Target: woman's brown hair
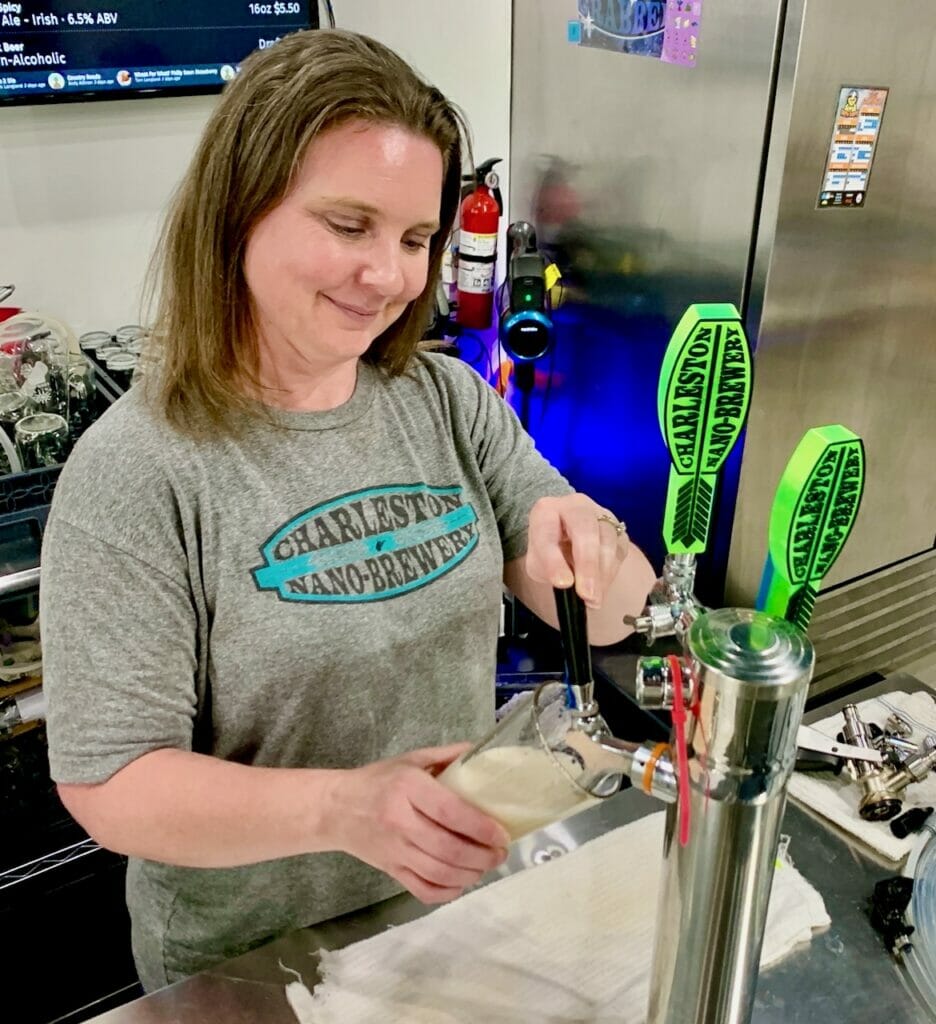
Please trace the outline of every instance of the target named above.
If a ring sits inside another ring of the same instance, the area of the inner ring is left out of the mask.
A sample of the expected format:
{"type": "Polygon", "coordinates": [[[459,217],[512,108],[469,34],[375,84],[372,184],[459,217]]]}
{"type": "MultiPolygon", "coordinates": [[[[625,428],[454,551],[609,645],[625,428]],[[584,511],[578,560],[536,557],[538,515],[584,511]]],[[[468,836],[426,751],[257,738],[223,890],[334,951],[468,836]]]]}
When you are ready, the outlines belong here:
{"type": "Polygon", "coordinates": [[[227,85],[208,122],[190,166],[173,199],[151,269],[149,292],[156,304],[148,371],[142,384],[171,425],[189,434],[200,434],[206,424],[233,433],[232,412],[257,410],[249,395],[257,386],[259,356],[242,260],[248,236],[256,222],[286,195],[305,151],[315,136],[350,120],[397,125],[433,140],[444,158],[439,231],[430,239],[427,285],[396,322],[374,341],[364,358],[392,375],[404,372],[429,322],[444,248],[458,209],[465,128],[461,115],[438,90],[424,82],[397,54],[371,38],[343,31],[315,30],[291,34],[267,49],[254,52],[243,63],[239,76],[227,85]]]}

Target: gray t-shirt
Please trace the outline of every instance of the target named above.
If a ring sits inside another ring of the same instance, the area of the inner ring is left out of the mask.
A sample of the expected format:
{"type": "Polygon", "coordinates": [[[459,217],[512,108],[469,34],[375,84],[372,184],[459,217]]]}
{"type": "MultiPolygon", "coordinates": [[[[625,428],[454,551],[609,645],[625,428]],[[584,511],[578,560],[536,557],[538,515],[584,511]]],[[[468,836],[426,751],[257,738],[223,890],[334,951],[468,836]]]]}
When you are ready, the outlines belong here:
{"type": "MultiPolygon", "coordinates": [[[[275,412],[276,425],[251,419],[241,437],[197,442],[173,431],[147,409],[139,389],[132,389],[85,434],[66,463],[57,486],[42,550],[41,623],[52,777],[60,783],[100,783],[149,750],[168,748],[195,750],[252,766],[348,768],[415,748],[478,737],[491,723],[503,562],[525,552],[527,515],[536,498],[571,488],[540,455],[508,406],[475,372],[449,355],[418,355],[408,373],[395,379],[362,364],[351,400],[325,413],[275,412]]],[[[127,880],[135,956],[144,986],[150,990],[240,953],[276,935],[370,904],[400,890],[393,880],[345,854],[299,856],[229,869],[190,869],[131,859],[127,880]]]]}

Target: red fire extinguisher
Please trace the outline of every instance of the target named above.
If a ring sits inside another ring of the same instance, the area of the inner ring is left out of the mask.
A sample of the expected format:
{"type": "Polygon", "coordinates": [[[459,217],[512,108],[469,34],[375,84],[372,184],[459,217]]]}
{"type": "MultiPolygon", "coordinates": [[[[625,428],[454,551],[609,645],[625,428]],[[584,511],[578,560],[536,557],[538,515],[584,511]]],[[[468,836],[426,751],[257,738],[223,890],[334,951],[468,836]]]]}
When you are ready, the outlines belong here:
{"type": "Polygon", "coordinates": [[[476,168],[474,176],[468,176],[467,180],[474,183],[474,189],[462,200],[458,241],[457,300],[456,319],[459,324],[476,329],[490,328],[492,318],[498,225],[503,206],[498,177],[493,168],[500,158],[486,160],[476,168]]]}

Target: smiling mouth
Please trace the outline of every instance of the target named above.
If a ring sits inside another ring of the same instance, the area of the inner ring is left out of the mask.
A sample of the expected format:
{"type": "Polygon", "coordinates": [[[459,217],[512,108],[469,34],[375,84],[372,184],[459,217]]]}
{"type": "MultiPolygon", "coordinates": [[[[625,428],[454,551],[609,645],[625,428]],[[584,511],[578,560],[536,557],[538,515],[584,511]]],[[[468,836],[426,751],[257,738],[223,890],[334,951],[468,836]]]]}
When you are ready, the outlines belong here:
{"type": "Polygon", "coordinates": [[[371,310],[342,303],[326,295],[324,297],[339,310],[351,318],[361,323],[365,323],[372,322],[383,310],[371,310]]]}

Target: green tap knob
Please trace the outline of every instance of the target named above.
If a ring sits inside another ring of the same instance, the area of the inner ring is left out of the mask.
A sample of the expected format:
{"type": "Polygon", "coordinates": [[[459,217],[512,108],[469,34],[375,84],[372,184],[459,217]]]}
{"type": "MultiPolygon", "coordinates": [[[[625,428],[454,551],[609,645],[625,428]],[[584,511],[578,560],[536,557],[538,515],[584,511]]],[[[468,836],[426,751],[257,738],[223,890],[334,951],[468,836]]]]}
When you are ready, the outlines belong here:
{"type": "Polygon", "coordinates": [[[808,628],[821,582],[839,555],[855,522],[864,486],[864,448],[860,438],[844,426],[830,425],[809,429],[797,446],[779,482],[769,520],[769,551],[756,604],[757,609],[793,622],[804,630],[808,628]]]}
{"type": "Polygon", "coordinates": [[[741,432],[750,401],[752,373],[750,352],[737,309],[732,304],[695,304],[689,307],[677,325],[665,353],[659,384],[658,413],[662,432],[671,456],[671,463],[663,530],[667,552],[679,554],[701,553],[706,549],[718,473],[741,432]]]}

